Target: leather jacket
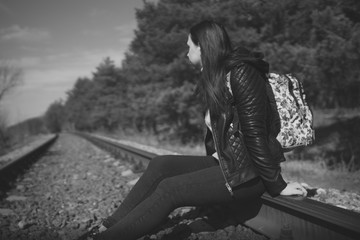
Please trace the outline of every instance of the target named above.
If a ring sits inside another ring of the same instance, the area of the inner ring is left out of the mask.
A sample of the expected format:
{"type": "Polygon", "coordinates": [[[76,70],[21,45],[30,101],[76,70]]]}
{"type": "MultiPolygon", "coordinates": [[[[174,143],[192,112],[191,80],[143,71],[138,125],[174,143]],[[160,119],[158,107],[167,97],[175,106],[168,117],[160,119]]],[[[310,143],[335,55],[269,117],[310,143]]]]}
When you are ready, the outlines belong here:
{"type": "Polygon", "coordinates": [[[266,72],[259,68],[256,62],[240,62],[235,68],[231,69],[230,78],[230,82],[232,93],[227,92],[227,102],[225,110],[218,116],[210,114],[212,132],[208,127],[205,139],[206,154],[211,155],[217,151],[220,166],[226,182],[225,184],[231,195],[233,188],[241,184],[259,176],[262,180],[268,193],[272,196],[276,196],[286,187],[286,183],[283,179],[280,173],[280,162],[285,160],[280,143],[275,139],[280,129],[280,121],[276,106],[275,100],[266,76],[266,72]]]}

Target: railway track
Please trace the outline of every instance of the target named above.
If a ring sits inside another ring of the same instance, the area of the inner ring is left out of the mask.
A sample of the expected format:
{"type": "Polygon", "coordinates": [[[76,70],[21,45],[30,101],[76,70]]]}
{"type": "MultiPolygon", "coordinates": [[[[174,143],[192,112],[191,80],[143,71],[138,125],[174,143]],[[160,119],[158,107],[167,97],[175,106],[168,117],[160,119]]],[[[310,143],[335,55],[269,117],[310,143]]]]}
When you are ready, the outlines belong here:
{"type": "MultiPolygon", "coordinates": [[[[242,213],[237,216],[247,215],[247,218],[239,218],[237,223],[242,224],[271,239],[316,240],[322,239],[327,240],[360,239],[360,214],[347,210],[326,204],[304,197],[285,197],[281,196],[273,198],[266,194],[261,197],[261,201],[258,205],[254,204],[254,209],[249,208],[235,209],[228,211],[236,214],[237,210],[242,213]],[[251,211],[244,214],[244,211],[251,211]]],[[[98,136],[80,133],[77,134],[103,149],[134,164],[136,170],[140,172],[146,168],[150,160],[157,155],[157,154],[119,143],[115,140],[98,136]]]]}
{"type": "Polygon", "coordinates": [[[0,190],[5,191],[10,187],[13,180],[39,158],[55,141],[58,137],[58,135],[54,135],[49,138],[36,147],[17,156],[9,160],[4,162],[0,162],[0,190]]]}

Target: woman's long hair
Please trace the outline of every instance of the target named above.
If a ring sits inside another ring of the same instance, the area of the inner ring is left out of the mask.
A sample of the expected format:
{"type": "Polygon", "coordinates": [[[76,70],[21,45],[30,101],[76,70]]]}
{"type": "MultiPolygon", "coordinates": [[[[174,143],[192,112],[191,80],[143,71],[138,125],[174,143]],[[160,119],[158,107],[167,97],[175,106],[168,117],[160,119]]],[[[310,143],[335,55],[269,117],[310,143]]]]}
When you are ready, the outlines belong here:
{"type": "Polygon", "coordinates": [[[207,108],[214,114],[219,114],[224,109],[225,103],[225,97],[226,83],[225,81],[227,72],[226,61],[232,50],[231,42],[227,33],[223,26],[212,21],[204,21],[197,24],[190,29],[190,35],[191,39],[196,46],[200,46],[201,53],[202,73],[203,76],[198,84],[199,91],[203,98],[207,108]]]}

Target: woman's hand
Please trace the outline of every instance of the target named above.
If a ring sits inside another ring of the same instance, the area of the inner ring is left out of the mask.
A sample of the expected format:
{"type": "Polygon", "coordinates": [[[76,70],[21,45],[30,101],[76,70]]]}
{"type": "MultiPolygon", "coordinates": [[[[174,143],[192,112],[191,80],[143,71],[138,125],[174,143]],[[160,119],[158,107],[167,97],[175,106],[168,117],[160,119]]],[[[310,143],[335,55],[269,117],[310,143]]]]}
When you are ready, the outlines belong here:
{"type": "Polygon", "coordinates": [[[283,189],[280,193],[280,195],[286,196],[293,195],[298,195],[305,196],[307,195],[307,191],[300,183],[296,182],[290,182],[292,183],[288,183],[285,189],[283,189]]]}

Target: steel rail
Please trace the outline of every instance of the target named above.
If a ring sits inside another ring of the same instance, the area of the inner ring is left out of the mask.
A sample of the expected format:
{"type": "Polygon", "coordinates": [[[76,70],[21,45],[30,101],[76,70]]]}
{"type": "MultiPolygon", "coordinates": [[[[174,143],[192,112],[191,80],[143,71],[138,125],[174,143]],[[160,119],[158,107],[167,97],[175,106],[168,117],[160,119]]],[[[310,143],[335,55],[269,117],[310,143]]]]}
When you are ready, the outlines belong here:
{"type": "MultiPolygon", "coordinates": [[[[289,197],[279,196],[275,198],[270,197],[267,193],[261,197],[261,205],[255,217],[239,223],[243,224],[264,235],[271,239],[315,240],[323,239],[325,240],[360,239],[360,214],[304,197],[289,196],[289,197]]],[[[139,171],[144,171],[148,163],[153,157],[157,156],[157,154],[138,149],[134,147],[118,143],[116,140],[88,134],[80,133],[76,134],[85,138],[99,147],[111,152],[115,155],[128,160],[136,164],[139,171]]]]}
{"type": "Polygon", "coordinates": [[[59,136],[55,133],[52,137],[47,140],[37,147],[27,152],[16,158],[11,160],[0,167],[0,188],[1,190],[5,190],[10,187],[11,183],[12,179],[13,180],[28,166],[35,162],[39,157],[42,154],[53,144],[58,137],[59,136]]]}

